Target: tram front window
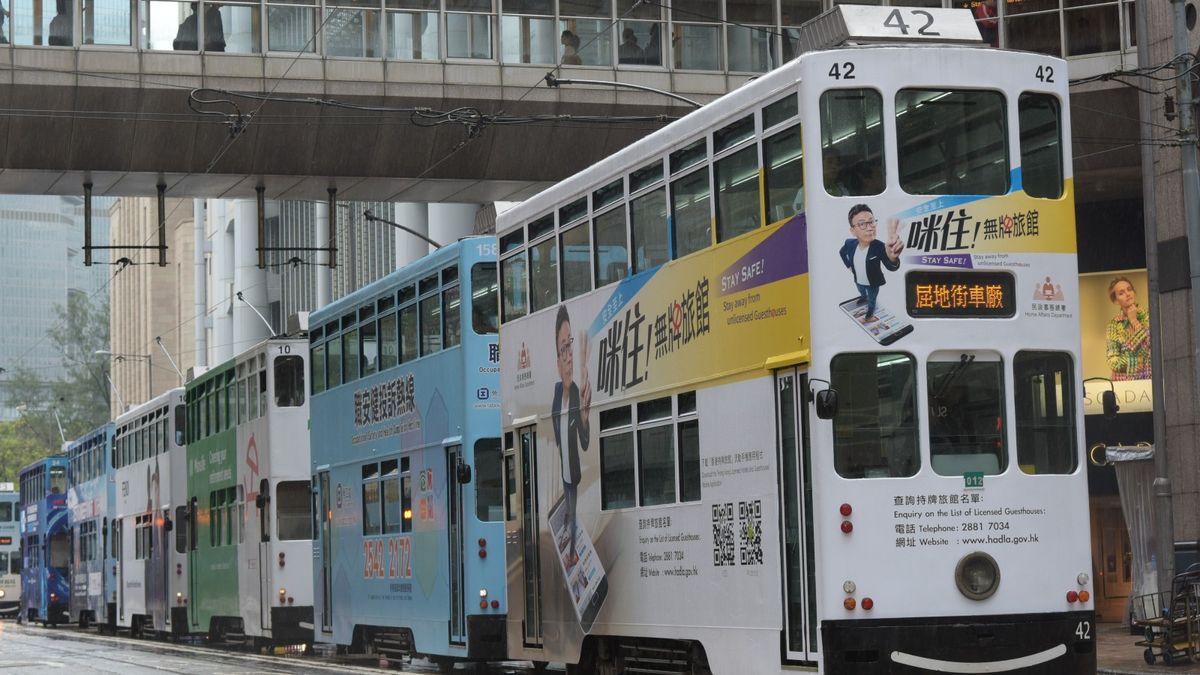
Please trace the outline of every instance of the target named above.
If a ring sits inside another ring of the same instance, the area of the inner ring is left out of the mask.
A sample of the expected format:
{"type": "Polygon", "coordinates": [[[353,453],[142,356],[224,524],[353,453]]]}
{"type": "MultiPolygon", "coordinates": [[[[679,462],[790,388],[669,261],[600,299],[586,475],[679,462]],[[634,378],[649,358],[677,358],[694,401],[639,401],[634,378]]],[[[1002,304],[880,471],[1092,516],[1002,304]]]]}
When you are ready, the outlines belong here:
{"type": "Polygon", "coordinates": [[[53,494],[64,494],[66,491],[66,471],[65,467],[58,466],[50,467],[50,492],[53,494]]]}
{"type": "Polygon", "coordinates": [[[1005,194],[1008,190],[1008,160],[1004,96],[1000,92],[976,90],[969,91],[906,89],[896,94],[897,154],[901,189],[910,194],[1005,194]]]}
{"type": "Polygon", "coordinates": [[[903,353],[854,353],[837,355],[831,362],[831,387],[839,392],[840,409],[833,421],[835,465],[838,474],[846,478],[871,478],[904,477],[915,475],[919,468],[919,448],[916,419],[916,369],[913,357],[903,353]]]}
{"type": "Polygon", "coordinates": [[[69,535],[64,533],[51,536],[49,539],[49,566],[57,568],[65,568],[69,566],[71,562],[71,548],[69,535]]]}
{"type": "Polygon", "coordinates": [[[936,474],[960,476],[967,472],[1002,473],[1007,465],[1003,365],[998,354],[983,352],[936,352],[931,355],[927,367],[931,462],[936,474]]]}
{"type": "Polygon", "coordinates": [[[1022,471],[1028,474],[1066,474],[1074,472],[1079,464],[1076,442],[1074,377],[1070,354],[1063,352],[1035,351],[1021,351],[1014,356],[1014,398],[1016,424],[1017,460],[1022,471]]]}

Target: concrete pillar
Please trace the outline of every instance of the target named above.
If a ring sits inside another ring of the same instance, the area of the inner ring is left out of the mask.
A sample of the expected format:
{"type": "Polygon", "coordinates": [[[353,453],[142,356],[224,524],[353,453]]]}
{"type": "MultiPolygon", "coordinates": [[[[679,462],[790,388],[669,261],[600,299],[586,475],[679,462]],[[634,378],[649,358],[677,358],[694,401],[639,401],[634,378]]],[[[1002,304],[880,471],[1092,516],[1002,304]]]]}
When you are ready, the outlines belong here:
{"type": "Polygon", "coordinates": [[[264,323],[254,310],[265,316],[268,312],[267,271],[258,269],[258,206],[255,200],[237,200],[234,230],[233,263],[233,279],[232,342],[234,355],[239,354],[272,335],[273,330],[264,323]],[[236,296],[240,291],[242,297],[239,301],[236,296]]]}
{"type": "Polygon", "coordinates": [[[233,212],[231,200],[209,200],[209,218],[212,248],[209,264],[210,271],[208,296],[212,319],[212,330],[210,338],[210,364],[220,364],[233,357],[232,296],[233,272],[233,237],[231,220],[233,212]]]}
{"type": "MultiPolygon", "coordinates": [[[[390,219],[404,226],[428,236],[430,219],[427,204],[423,203],[398,203],[393,205],[393,212],[390,219]]],[[[428,254],[432,247],[422,240],[402,230],[395,229],[396,243],[396,265],[398,269],[428,254]]]]}
{"type": "Polygon", "coordinates": [[[205,252],[206,232],[206,215],[205,200],[193,199],[193,229],[194,239],[193,252],[194,274],[194,335],[195,339],[194,362],[198,369],[208,365],[206,333],[207,327],[207,306],[205,252]]]}
{"type": "MultiPolygon", "coordinates": [[[[314,267],[315,289],[315,308],[323,307],[331,302],[331,288],[332,274],[328,266],[330,257],[329,252],[317,252],[315,258],[318,266],[314,267]]],[[[329,206],[327,202],[316,202],[315,207],[315,236],[314,247],[326,247],[330,245],[329,228],[329,206]]]]}
{"type": "Polygon", "coordinates": [[[476,214],[479,208],[479,204],[445,203],[432,203],[428,205],[429,217],[429,226],[428,237],[445,246],[473,233],[476,214]]]}

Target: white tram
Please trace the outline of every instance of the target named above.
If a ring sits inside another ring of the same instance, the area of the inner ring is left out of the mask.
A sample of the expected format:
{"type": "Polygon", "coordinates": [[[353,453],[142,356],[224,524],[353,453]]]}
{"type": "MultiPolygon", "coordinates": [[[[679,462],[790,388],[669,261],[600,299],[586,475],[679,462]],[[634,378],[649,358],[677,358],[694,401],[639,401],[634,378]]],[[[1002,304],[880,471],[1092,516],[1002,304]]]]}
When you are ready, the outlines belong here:
{"type": "Polygon", "coordinates": [[[182,388],[176,388],[130,410],[116,418],[112,462],[116,496],[116,512],[111,539],[117,570],[116,586],[110,597],[116,626],[130,630],[135,637],[146,633],[179,634],[188,632],[184,603],[188,586],[185,452],[184,437],[185,412],[182,388]]]}
{"type": "Polygon", "coordinates": [[[984,48],[968,11],[844,6],[819,17],[802,37],[803,55],[498,216],[502,298],[501,356],[509,575],[509,656],[567,663],[570,671],[761,673],[808,669],[834,673],[997,672],[1076,673],[1095,671],[1094,622],[1082,426],[1076,253],[1066,68],[1059,58],[984,48]]]}

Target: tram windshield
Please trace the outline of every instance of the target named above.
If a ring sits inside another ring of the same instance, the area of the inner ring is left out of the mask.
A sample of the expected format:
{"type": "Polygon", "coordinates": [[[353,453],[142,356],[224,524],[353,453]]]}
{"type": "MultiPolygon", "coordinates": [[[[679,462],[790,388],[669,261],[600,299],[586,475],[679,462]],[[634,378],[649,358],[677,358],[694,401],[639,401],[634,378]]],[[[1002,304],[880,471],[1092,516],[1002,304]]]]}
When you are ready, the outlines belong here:
{"type": "Polygon", "coordinates": [[[839,475],[848,478],[905,477],[915,475],[920,467],[916,405],[917,395],[915,358],[905,353],[849,353],[836,356],[831,363],[831,386],[839,392],[840,409],[834,420],[834,440],[835,466],[839,475]]]}
{"type": "Polygon", "coordinates": [[[977,353],[939,352],[931,356],[927,366],[930,450],[932,467],[938,474],[960,476],[967,472],[1002,473],[1007,466],[1003,364],[997,354],[977,353]]]}
{"type": "Polygon", "coordinates": [[[50,492],[53,494],[63,494],[66,490],[66,471],[65,467],[59,466],[52,466],[49,471],[50,479],[50,492]]]}

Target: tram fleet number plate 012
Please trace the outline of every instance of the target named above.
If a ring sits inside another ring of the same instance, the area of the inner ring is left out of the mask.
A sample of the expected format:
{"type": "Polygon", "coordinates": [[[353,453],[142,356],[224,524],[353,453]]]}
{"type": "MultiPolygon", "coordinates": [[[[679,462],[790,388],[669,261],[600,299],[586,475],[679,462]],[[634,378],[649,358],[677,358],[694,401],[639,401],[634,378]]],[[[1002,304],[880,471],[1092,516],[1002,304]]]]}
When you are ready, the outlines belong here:
{"type": "Polygon", "coordinates": [[[1014,277],[1006,272],[952,271],[934,271],[920,270],[909,272],[905,277],[907,314],[915,318],[1005,318],[1014,316],[1016,310],[1014,277]]]}

